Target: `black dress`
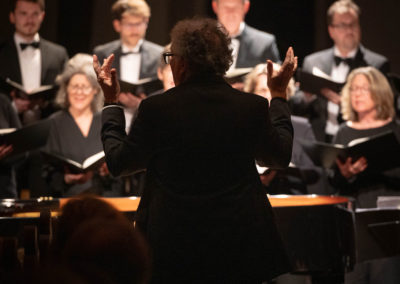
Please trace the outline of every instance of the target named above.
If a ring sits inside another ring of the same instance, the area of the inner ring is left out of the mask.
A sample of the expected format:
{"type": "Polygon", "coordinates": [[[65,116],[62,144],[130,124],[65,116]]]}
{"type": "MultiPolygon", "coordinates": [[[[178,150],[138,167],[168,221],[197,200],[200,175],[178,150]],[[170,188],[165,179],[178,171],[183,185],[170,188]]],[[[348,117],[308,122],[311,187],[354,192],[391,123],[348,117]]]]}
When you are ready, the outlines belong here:
{"type": "MultiPolygon", "coordinates": [[[[338,169],[335,170],[335,175],[333,179],[333,184],[339,188],[339,193],[343,195],[354,196],[357,208],[372,208],[377,206],[376,202],[378,196],[391,196],[400,194],[400,168],[375,173],[368,170],[368,166],[366,170],[350,180],[346,180],[340,173],[338,169]]],[[[374,284],[378,284],[382,283],[389,284],[400,283],[400,256],[384,258],[357,263],[353,271],[345,275],[345,284],[355,284],[359,283],[374,284]]],[[[399,125],[393,121],[380,127],[362,130],[352,128],[343,123],[334,139],[334,143],[347,145],[351,140],[358,138],[376,135],[391,130],[399,134],[399,125]]]]}
{"type": "MultiPolygon", "coordinates": [[[[376,202],[378,196],[383,196],[400,195],[400,168],[393,169],[382,172],[370,172],[368,169],[349,180],[345,179],[340,173],[338,169],[336,169],[334,177],[332,181],[334,186],[339,189],[339,194],[356,197],[355,198],[357,208],[373,208],[377,206],[376,202]]],[[[372,136],[391,130],[398,133],[400,132],[400,128],[398,124],[393,121],[381,127],[360,130],[349,127],[347,124],[342,124],[333,142],[337,144],[347,145],[351,141],[358,138],[372,136]]]]}
{"type": "MultiPolygon", "coordinates": [[[[46,147],[46,151],[56,153],[73,160],[81,163],[87,158],[103,150],[103,148],[100,137],[101,125],[101,115],[95,114],[91,123],[89,132],[87,137],[84,136],[70,113],[66,110],[61,110],[51,116],[52,123],[50,129],[49,137],[46,147]]],[[[80,193],[88,192],[106,196],[120,196],[122,188],[120,180],[110,177],[102,177],[96,172],[92,178],[83,184],[66,184],[64,181],[64,170],[47,165],[44,172],[51,195],[56,197],[65,196],[63,197],[73,196],[80,193]]]]}
{"type": "MultiPolygon", "coordinates": [[[[16,183],[14,167],[5,163],[0,161],[0,198],[16,198],[17,196],[16,183]]],[[[17,115],[10,102],[6,96],[0,93],[0,129],[7,128],[20,128],[21,126],[20,122],[17,115]]]]}

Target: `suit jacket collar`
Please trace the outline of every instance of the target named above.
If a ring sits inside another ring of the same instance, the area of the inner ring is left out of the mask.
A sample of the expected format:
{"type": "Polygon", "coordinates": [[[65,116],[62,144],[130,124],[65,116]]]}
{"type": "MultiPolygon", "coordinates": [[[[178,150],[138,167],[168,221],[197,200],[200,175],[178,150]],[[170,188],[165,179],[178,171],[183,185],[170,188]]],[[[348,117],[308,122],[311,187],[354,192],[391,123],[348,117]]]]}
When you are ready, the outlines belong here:
{"type": "Polygon", "coordinates": [[[148,46],[148,42],[144,40],[140,48],[141,60],[140,70],[139,74],[139,78],[145,78],[149,77],[152,72],[151,66],[147,64],[144,63],[147,62],[151,62],[151,59],[153,55],[150,52],[147,46],[148,46]]]}
{"type": "Polygon", "coordinates": [[[122,46],[120,40],[115,50],[113,51],[114,55],[114,61],[112,66],[117,70],[117,71],[119,75],[121,71],[120,68],[120,60],[122,53],[122,46]]]}
{"type": "Polygon", "coordinates": [[[14,38],[12,36],[9,41],[8,47],[6,53],[7,58],[9,59],[8,68],[10,76],[9,77],[10,79],[19,83],[22,84],[22,78],[20,66],[19,58],[16,45],[15,44],[14,38]]]}
{"type": "MultiPolygon", "coordinates": [[[[141,56],[141,61],[139,73],[139,79],[142,79],[148,77],[152,70],[149,68],[152,67],[145,64],[143,63],[151,60],[149,60],[152,56],[149,51],[147,47],[147,43],[148,44],[146,40],[143,40],[143,42],[140,47],[139,51],[141,56]]],[[[120,41],[119,41],[113,53],[114,53],[115,58],[113,63],[113,67],[117,70],[118,74],[120,74],[120,60],[122,53],[122,45],[120,41]]]]}
{"type": "Polygon", "coordinates": [[[365,60],[365,49],[360,43],[360,45],[354,59],[354,62],[352,66],[350,66],[350,71],[356,68],[361,67],[368,66],[368,64],[365,60]]]}
{"type": "MultiPolygon", "coordinates": [[[[364,57],[365,51],[365,47],[360,44],[358,49],[354,58],[353,64],[350,67],[349,73],[350,72],[356,68],[366,66],[368,65],[364,57]]],[[[329,51],[329,55],[323,63],[322,61],[321,67],[322,71],[329,75],[331,72],[332,68],[335,63],[334,62],[334,48],[332,47],[329,51]]]]}
{"type": "Polygon", "coordinates": [[[47,41],[42,38],[41,37],[39,47],[41,54],[41,84],[45,81],[46,75],[45,70],[50,70],[49,66],[50,62],[51,61],[47,59],[45,55],[50,53],[49,51],[49,47],[47,43],[47,41]]]}
{"type": "MultiPolygon", "coordinates": [[[[8,47],[7,52],[7,57],[10,63],[8,66],[9,74],[10,79],[19,83],[22,84],[22,78],[19,59],[17,48],[15,44],[14,38],[10,38],[8,47]]],[[[44,55],[49,54],[49,46],[47,41],[40,37],[40,44],[39,48],[41,53],[41,85],[44,80],[46,76],[44,70],[49,70],[48,65],[50,64],[50,60],[44,55]]]]}
{"type": "Polygon", "coordinates": [[[249,45],[249,44],[251,41],[252,40],[248,38],[249,36],[249,29],[251,29],[246,23],[244,27],[244,28],[239,38],[240,42],[237,59],[236,66],[241,66],[246,63],[241,61],[245,58],[247,57],[242,55],[244,54],[247,54],[248,50],[251,50],[251,48],[249,45]]]}

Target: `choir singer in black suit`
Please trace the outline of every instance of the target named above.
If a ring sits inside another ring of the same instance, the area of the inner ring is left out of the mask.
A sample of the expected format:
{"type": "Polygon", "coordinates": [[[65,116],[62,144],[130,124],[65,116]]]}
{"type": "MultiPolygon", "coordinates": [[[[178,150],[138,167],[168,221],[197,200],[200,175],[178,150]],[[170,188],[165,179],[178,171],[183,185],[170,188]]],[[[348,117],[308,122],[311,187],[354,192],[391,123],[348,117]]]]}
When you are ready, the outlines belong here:
{"type": "Polygon", "coordinates": [[[111,69],[113,56],[108,57],[101,68],[95,55],[94,66],[105,97],[105,106],[102,113],[102,138],[106,155],[106,161],[112,174],[123,175],[143,168],[147,169],[146,185],[137,214],[137,225],[145,232],[153,252],[153,283],[254,283],[261,283],[289,270],[288,263],[274,220],[270,204],[263,190],[255,165],[255,158],[266,165],[281,168],[288,166],[291,156],[293,133],[286,96],[286,87],[297,66],[297,59],[290,47],[281,69],[273,74],[272,62],[268,62],[269,86],[272,94],[271,107],[263,97],[244,93],[232,88],[222,78],[232,61],[228,35],[224,28],[213,19],[192,19],[179,22],[173,29],[171,52],[164,53],[165,59],[171,66],[176,86],[162,95],[150,97],[142,101],[137,117],[128,136],[125,132],[123,110],[116,104],[118,100],[118,86],[115,69],[111,69]]]}
{"type": "Polygon", "coordinates": [[[218,20],[227,30],[231,39],[231,43],[233,62],[231,69],[238,68],[253,67],[258,64],[263,63],[268,59],[275,62],[280,61],[280,57],[275,36],[272,34],[261,31],[254,28],[245,23],[244,19],[250,8],[250,0],[212,0],[212,7],[214,12],[217,16],[218,20]]]}
{"type": "MultiPolygon", "coordinates": [[[[13,37],[0,43],[0,78],[4,79],[8,78],[24,86],[25,90],[32,90],[44,85],[53,85],[58,74],[62,72],[68,58],[67,52],[65,48],[59,45],[43,39],[38,33],[45,15],[45,0],[11,0],[12,9],[9,16],[11,21],[15,28],[15,32],[13,37]]],[[[48,116],[55,111],[51,101],[48,100],[39,102],[35,104],[31,101],[27,99],[21,99],[12,92],[13,101],[13,105],[21,116],[24,124],[44,118],[48,116]]]]}

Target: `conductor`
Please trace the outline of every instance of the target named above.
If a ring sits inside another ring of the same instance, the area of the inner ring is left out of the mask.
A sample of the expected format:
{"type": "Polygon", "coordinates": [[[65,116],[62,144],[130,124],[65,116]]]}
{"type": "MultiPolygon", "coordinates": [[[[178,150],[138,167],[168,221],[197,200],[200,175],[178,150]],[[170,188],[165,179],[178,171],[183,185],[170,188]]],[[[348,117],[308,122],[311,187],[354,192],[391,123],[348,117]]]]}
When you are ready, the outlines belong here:
{"type": "Polygon", "coordinates": [[[178,22],[171,32],[172,50],[163,54],[166,62],[170,64],[176,86],[162,94],[142,101],[135,121],[128,136],[125,132],[123,109],[117,105],[119,88],[115,69],[111,69],[113,55],[108,56],[101,67],[96,56],[94,56],[94,67],[105,96],[105,106],[102,112],[102,137],[108,168],[113,175],[125,175],[141,169],[147,169],[146,185],[137,213],[137,225],[146,235],[153,253],[153,268],[152,283],[260,283],[288,271],[288,262],[274,220],[270,204],[264,193],[255,165],[255,159],[270,167],[281,168],[288,166],[291,156],[293,133],[286,97],[286,87],[297,66],[297,59],[290,47],[280,70],[273,73],[272,62],[268,61],[268,83],[272,98],[270,105],[266,99],[233,89],[223,78],[232,61],[227,32],[217,21],[209,19],[191,19],[178,22]]]}

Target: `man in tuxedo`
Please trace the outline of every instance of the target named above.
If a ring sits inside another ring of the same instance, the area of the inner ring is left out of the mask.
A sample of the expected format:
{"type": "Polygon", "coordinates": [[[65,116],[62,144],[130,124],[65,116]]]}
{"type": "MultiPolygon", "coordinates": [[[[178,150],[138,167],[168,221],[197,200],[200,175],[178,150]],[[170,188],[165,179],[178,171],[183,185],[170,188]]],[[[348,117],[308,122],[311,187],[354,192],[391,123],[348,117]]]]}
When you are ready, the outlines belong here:
{"type": "Polygon", "coordinates": [[[249,10],[250,6],[250,0],[212,0],[212,7],[214,12],[217,16],[218,20],[227,30],[231,39],[231,45],[233,58],[233,62],[230,69],[252,67],[260,63],[265,63],[267,59],[276,62],[280,61],[279,53],[274,35],[261,31],[249,26],[244,22],[245,16],[249,10]]]}
{"type": "MultiPolygon", "coordinates": [[[[10,22],[14,25],[15,29],[14,37],[0,43],[0,78],[4,79],[8,78],[23,85],[26,90],[32,90],[44,85],[54,85],[56,76],[61,73],[68,58],[66,50],[64,47],[48,41],[39,36],[38,32],[45,15],[45,4],[44,0],[14,0],[12,3],[12,9],[9,15],[10,22]]],[[[51,101],[41,100],[36,103],[23,97],[19,97],[14,90],[11,94],[14,106],[22,118],[22,122],[26,124],[48,116],[54,110],[51,101]]]]}
{"type": "MultiPolygon", "coordinates": [[[[359,7],[353,2],[348,0],[340,0],[333,3],[329,8],[327,13],[328,31],[330,36],[334,43],[334,47],[311,54],[305,57],[303,64],[303,69],[311,73],[317,68],[331,76],[334,81],[341,82],[345,82],[347,76],[353,69],[364,66],[374,66],[385,74],[389,71],[389,63],[387,58],[366,48],[360,43],[361,37],[360,25],[359,21],[360,11],[359,7]]],[[[309,94],[305,94],[304,98],[307,103],[306,111],[314,130],[317,140],[330,142],[332,137],[336,134],[339,124],[338,118],[339,114],[340,95],[329,89],[322,89],[321,93],[323,97],[309,94]]]]}
{"type": "MultiPolygon", "coordinates": [[[[61,73],[68,59],[67,52],[65,48],[42,38],[38,32],[45,15],[45,0],[13,0],[9,16],[10,22],[15,26],[15,32],[13,37],[1,43],[0,44],[0,78],[4,79],[8,78],[23,85],[26,90],[31,90],[39,87],[43,85],[51,85],[55,84],[56,76],[61,73]]],[[[37,100],[27,99],[26,96],[21,96],[17,91],[13,90],[8,94],[12,99],[12,104],[19,114],[22,124],[28,124],[44,118],[50,115],[55,109],[52,100],[41,98],[37,100]]],[[[41,177],[41,167],[42,165],[39,152],[33,152],[18,171],[18,188],[29,188],[32,196],[40,196],[45,185],[44,181],[41,177]]]]}
{"type": "MultiPolygon", "coordinates": [[[[116,68],[119,78],[123,81],[131,83],[136,83],[139,79],[150,78],[148,77],[156,78],[158,64],[163,48],[160,46],[144,39],[150,17],[150,8],[144,0],[118,0],[111,8],[114,30],[120,35],[120,39],[95,47],[94,52],[101,62],[111,54],[114,54],[115,58],[112,68],[116,68]]],[[[125,107],[125,112],[127,131],[129,131],[130,125],[139,104],[144,96],[141,94],[121,93],[119,100],[125,107]]]]}
{"type": "Polygon", "coordinates": [[[176,87],[168,90],[164,95],[152,96],[142,101],[131,131],[127,136],[124,130],[123,110],[118,105],[118,83],[115,70],[109,70],[114,56],[108,57],[101,68],[94,56],[95,69],[105,97],[105,106],[102,113],[103,120],[102,139],[110,172],[116,176],[147,168],[146,186],[139,206],[136,223],[147,235],[153,254],[153,283],[166,283],[173,279],[174,283],[260,283],[288,270],[286,256],[274,222],[271,207],[264,193],[255,165],[255,159],[264,162],[266,166],[286,167],[290,161],[293,133],[285,91],[289,80],[298,64],[291,48],[279,72],[273,73],[271,60],[268,64],[269,87],[273,97],[270,104],[262,97],[244,93],[231,87],[223,78],[232,60],[226,33],[216,20],[208,19],[193,19],[179,22],[171,33],[171,51],[163,54],[172,71],[176,87]]]}
{"type": "MultiPolygon", "coordinates": [[[[132,83],[136,83],[140,79],[152,77],[157,79],[157,70],[158,64],[163,48],[155,43],[145,40],[145,35],[151,14],[150,8],[144,0],[119,0],[113,4],[111,10],[114,30],[120,35],[120,39],[95,47],[93,53],[96,54],[100,62],[107,58],[110,54],[114,54],[115,58],[113,62],[113,66],[117,71],[120,80],[132,83]]],[[[126,131],[128,133],[140,103],[148,94],[143,94],[121,93],[119,97],[119,101],[124,107],[126,131]]],[[[125,178],[125,191],[130,194],[140,195],[143,189],[145,176],[144,173],[136,173],[135,175],[125,178]]]]}

